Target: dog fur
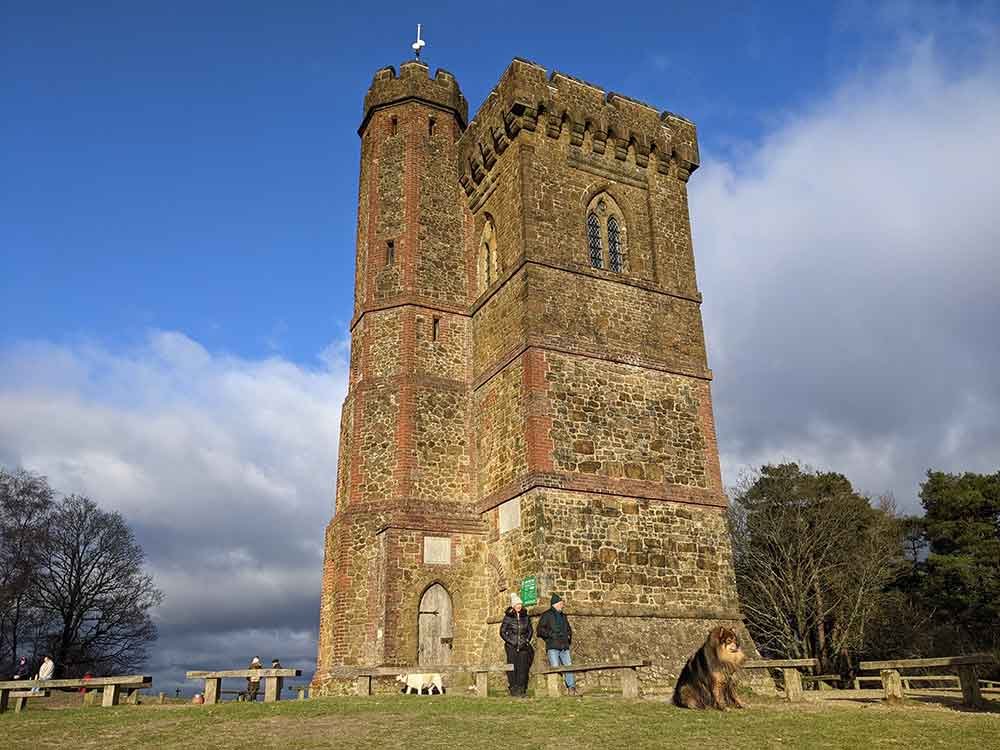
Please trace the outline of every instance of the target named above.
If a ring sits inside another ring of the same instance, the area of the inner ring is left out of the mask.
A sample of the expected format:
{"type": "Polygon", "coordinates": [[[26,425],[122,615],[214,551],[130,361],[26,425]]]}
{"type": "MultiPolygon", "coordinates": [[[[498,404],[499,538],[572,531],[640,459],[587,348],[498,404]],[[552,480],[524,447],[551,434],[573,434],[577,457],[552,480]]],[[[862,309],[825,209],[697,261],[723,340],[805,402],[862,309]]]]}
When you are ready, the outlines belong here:
{"type": "Polygon", "coordinates": [[[401,674],[396,677],[397,681],[403,683],[404,687],[404,691],[407,695],[412,691],[417,694],[421,694],[424,689],[429,691],[433,688],[436,688],[439,694],[443,694],[443,681],[441,673],[411,673],[409,674],[401,674]]]}
{"type": "Polygon", "coordinates": [[[724,710],[730,707],[739,708],[746,707],[737,697],[732,677],[746,659],[736,632],[721,625],[711,630],[701,648],[689,659],[684,667],[674,690],[673,703],[680,708],[704,709],[709,708],[724,710]]]}

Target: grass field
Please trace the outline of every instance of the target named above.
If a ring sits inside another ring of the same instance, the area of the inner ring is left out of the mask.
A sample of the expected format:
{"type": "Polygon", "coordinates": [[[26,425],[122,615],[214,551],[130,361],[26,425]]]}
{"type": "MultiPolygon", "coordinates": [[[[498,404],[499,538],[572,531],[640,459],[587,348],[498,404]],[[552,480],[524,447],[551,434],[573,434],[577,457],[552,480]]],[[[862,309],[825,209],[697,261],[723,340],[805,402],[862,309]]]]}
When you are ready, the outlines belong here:
{"type": "Polygon", "coordinates": [[[1000,747],[1000,705],[987,712],[965,712],[938,705],[914,704],[888,708],[877,701],[868,704],[806,703],[792,707],[775,700],[757,698],[749,710],[723,713],[682,711],[662,702],[603,697],[575,699],[531,699],[399,696],[363,698],[335,698],[265,704],[226,703],[217,706],[165,705],[121,706],[114,708],[42,708],[42,700],[25,713],[0,715],[0,749],[27,748],[157,748],[192,750],[200,748],[460,748],[464,750],[511,748],[609,749],[670,748],[848,748],[855,750],[874,748],[975,748],[981,750],[1000,747]]]}

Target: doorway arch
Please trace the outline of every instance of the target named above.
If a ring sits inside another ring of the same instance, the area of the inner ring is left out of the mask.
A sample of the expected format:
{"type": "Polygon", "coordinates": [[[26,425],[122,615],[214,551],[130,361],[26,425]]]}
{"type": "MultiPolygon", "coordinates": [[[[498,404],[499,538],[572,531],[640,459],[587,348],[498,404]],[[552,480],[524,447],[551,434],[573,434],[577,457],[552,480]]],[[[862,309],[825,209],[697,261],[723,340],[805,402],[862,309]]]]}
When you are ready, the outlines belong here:
{"type": "Polygon", "coordinates": [[[453,618],[452,599],[446,588],[441,583],[434,583],[425,590],[421,598],[418,611],[417,665],[448,665],[451,661],[453,634],[453,618]]]}

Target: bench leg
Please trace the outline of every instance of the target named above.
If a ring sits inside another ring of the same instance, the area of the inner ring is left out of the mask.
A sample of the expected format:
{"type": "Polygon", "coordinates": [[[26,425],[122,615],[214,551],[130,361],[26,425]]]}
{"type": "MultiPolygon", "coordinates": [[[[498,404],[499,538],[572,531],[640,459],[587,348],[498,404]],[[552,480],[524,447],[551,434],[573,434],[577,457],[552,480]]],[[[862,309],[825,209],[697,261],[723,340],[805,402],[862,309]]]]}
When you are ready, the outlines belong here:
{"type": "Polygon", "coordinates": [[[119,705],[120,686],[114,684],[110,684],[103,687],[103,694],[102,707],[108,707],[119,705]]]}
{"type": "Polygon", "coordinates": [[[359,696],[371,696],[371,683],[372,679],[370,675],[361,675],[355,679],[355,693],[359,696]]]}
{"type": "Polygon", "coordinates": [[[621,670],[621,677],[622,693],[624,698],[630,698],[635,699],[639,698],[639,677],[636,669],[631,668],[621,670]]]}
{"type": "Polygon", "coordinates": [[[544,675],[546,676],[547,693],[549,697],[560,697],[560,690],[559,686],[561,681],[561,675],[557,673],[544,675]]]}
{"type": "Polygon", "coordinates": [[[785,697],[788,702],[801,702],[803,695],[801,677],[800,672],[795,668],[783,668],[782,670],[785,686],[785,697]]]}
{"type": "Polygon", "coordinates": [[[881,670],[881,674],[884,690],[884,697],[887,702],[895,702],[903,700],[903,687],[901,678],[898,670],[888,669],[890,670],[881,670]]]}
{"type": "Polygon", "coordinates": [[[272,678],[265,678],[265,690],[264,703],[280,701],[282,686],[282,678],[278,677],[272,678]]]}
{"type": "Polygon", "coordinates": [[[963,698],[963,704],[970,707],[975,707],[980,705],[981,699],[980,687],[976,675],[974,666],[958,666],[958,676],[963,698]]]}
{"type": "Polygon", "coordinates": [[[7,709],[9,697],[9,689],[0,689],[0,713],[4,713],[7,709]]]}
{"type": "Polygon", "coordinates": [[[14,699],[14,706],[13,710],[15,713],[19,713],[26,709],[27,705],[27,698],[22,697],[18,697],[14,699]]]}
{"type": "Polygon", "coordinates": [[[477,672],[475,676],[476,685],[475,696],[482,698],[486,698],[488,695],[488,672],[477,672]]]}
{"type": "Polygon", "coordinates": [[[306,699],[305,690],[305,688],[298,688],[297,694],[298,700],[302,701],[306,699]]]}
{"type": "Polygon", "coordinates": [[[221,678],[206,678],[205,682],[204,699],[204,705],[213,705],[217,704],[220,696],[221,684],[221,678]]]}

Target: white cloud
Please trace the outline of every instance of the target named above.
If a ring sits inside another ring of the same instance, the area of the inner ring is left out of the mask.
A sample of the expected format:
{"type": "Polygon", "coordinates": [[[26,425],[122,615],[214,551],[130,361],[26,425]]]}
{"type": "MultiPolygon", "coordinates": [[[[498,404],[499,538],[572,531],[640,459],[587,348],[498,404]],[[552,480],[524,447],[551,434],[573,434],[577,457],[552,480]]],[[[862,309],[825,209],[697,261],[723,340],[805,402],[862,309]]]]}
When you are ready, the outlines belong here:
{"type": "Polygon", "coordinates": [[[996,471],[1000,454],[1000,378],[1000,350],[994,330],[1000,321],[1000,227],[994,219],[1000,187],[1000,56],[988,35],[974,65],[954,66],[928,37],[904,46],[888,69],[863,72],[803,112],[792,114],[738,164],[709,154],[691,183],[693,223],[711,364],[714,370],[717,420],[727,481],[734,481],[741,467],[790,456],[843,472],[866,492],[895,491],[904,507],[916,509],[915,491],[925,469],[996,471]]]}
{"type": "Polygon", "coordinates": [[[330,345],[314,370],[277,358],[253,361],[212,353],[179,332],[156,332],[138,349],[118,353],[90,344],[64,346],[34,341],[0,352],[0,463],[43,472],[58,491],[88,494],[103,507],[121,511],[133,526],[148,556],[151,571],[167,598],[157,613],[162,635],[157,651],[182,652],[191,631],[230,632],[229,649],[215,658],[227,664],[254,647],[253,635],[261,628],[280,628],[291,638],[315,640],[324,528],[331,515],[341,403],[347,387],[343,345],[330,345]]]}

